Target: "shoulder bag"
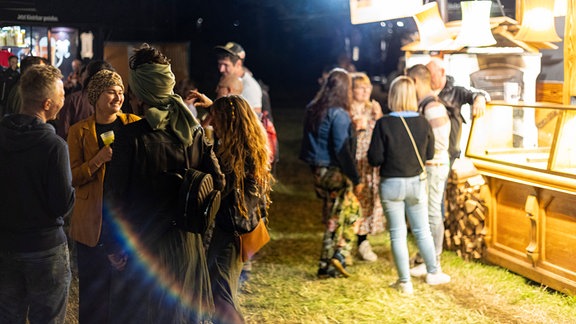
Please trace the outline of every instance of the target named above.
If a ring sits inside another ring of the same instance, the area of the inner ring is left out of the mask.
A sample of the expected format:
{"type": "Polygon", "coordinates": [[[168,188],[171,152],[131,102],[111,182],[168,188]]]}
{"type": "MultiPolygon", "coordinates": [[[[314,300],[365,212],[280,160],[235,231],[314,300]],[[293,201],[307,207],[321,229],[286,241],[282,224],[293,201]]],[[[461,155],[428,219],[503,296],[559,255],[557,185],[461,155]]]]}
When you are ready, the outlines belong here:
{"type": "MultiPolygon", "coordinates": [[[[230,217],[234,232],[234,234],[238,239],[240,250],[240,254],[242,262],[246,262],[264,246],[270,241],[270,238],[266,224],[265,218],[260,215],[249,210],[249,217],[247,218],[238,215],[238,208],[234,205],[231,209],[230,217]]],[[[251,207],[260,209],[262,213],[266,214],[267,213],[264,201],[259,200],[257,204],[251,207]]],[[[234,190],[234,198],[239,193],[235,190],[234,190]]],[[[238,200],[236,199],[231,203],[236,204],[238,200]]]]}

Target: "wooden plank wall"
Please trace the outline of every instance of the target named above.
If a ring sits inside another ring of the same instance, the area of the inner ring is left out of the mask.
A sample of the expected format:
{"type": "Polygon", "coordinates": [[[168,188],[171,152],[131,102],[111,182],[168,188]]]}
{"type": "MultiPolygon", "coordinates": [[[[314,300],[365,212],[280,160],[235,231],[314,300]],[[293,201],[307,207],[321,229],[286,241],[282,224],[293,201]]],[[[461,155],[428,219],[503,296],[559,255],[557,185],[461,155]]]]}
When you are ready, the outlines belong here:
{"type": "Polygon", "coordinates": [[[536,102],[548,102],[560,104],[564,103],[563,93],[563,89],[564,85],[563,82],[557,81],[539,81],[536,85],[536,102]]]}

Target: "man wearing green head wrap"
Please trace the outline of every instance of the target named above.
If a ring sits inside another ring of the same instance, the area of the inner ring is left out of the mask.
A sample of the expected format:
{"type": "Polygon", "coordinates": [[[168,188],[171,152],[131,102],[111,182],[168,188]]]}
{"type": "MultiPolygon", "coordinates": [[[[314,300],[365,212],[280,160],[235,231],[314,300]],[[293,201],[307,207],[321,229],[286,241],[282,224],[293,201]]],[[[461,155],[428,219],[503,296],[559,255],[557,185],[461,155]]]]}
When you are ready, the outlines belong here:
{"type": "Polygon", "coordinates": [[[124,323],[195,323],[209,319],[214,309],[211,292],[202,235],[183,231],[174,225],[173,219],[178,212],[178,196],[180,183],[168,175],[177,173],[187,167],[187,162],[199,170],[212,175],[215,189],[220,191],[224,185],[224,178],[212,148],[201,135],[195,137],[195,128],[200,126],[180,97],[173,93],[174,78],[168,59],[154,47],[144,44],[130,57],[130,88],[144,110],[142,120],[126,125],[116,134],[114,155],[106,172],[105,190],[108,215],[117,226],[119,232],[109,239],[116,241],[104,246],[116,246],[115,251],[108,251],[111,265],[117,269],[121,278],[113,289],[112,303],[121,303],[126,311],[114,320],[124,323]],[[129,244],[124,243],[121,237],[128,237],[129,244]],[[191,152],[199,152],[197,157],[191,152]]]}
{"type": "Polygon", "coordinates": [[[161,63],[139,63],[137,56],[132,56],[130,63],[131,70],[129,81],[130,88],[136,97],[149,107],[145,112],[146,119],[150,125],[154,130],[164,130],[168,128],[175,133],[178,138],[186,145],[192,144],[192,129],[199,124],[179,95],[174,94],[173,90],[175,83],[175,78],[170,65],[161,63]]]}

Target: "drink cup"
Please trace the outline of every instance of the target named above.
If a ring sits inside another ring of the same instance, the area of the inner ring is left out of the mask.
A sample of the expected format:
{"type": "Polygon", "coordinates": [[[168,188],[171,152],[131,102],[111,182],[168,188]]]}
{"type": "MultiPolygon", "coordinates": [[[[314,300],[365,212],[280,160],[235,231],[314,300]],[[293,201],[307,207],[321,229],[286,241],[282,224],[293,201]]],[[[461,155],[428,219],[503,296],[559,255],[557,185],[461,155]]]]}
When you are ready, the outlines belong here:
{"type": "Polygon", "coordinates": [[[113,143],[115,138],[114,136],[114,132],[112,131],[108,131],[101,134],[100,135],[101,138],[104,144],[105,145],[109,145],[113,143]]]}
{"type": "Polygon", "coordinates": [[[504,99],[507,103],[516,104],[517,104],[520,99],[520,92],[521,92],[519,83],[513,82],[504,82],[503,85],[503,93],[504,99]]]}

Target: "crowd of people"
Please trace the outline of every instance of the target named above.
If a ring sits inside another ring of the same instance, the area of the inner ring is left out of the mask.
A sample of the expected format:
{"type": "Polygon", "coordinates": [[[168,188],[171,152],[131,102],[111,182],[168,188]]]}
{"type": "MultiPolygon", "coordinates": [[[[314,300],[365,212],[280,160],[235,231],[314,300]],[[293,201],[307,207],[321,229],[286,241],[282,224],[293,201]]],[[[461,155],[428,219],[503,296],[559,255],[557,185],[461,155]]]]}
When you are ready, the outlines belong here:
{"type": "Polygon", "coordinates": [[[453,81],[446,73],[441,59],[433,57],[427,65],[414,65],[390,82],[387,104],[383,110],[377,101],[370,99],[372,88],[368,75],[338,66],[319,78],[320,90],[306,108],[300,158],[311,167],[316,195],[323,200],[322,218],[325,228],[317,273],[319,277],[350,277],[349,266],[353,264],[353,247],[355,241],[358,258],[372,263],[378,257],[372,250],[368,237],[387,229],[390,235],[392,253],[399,279],[390,285],[404,294],[413,294],[412,277],[423,277],[427,284],[436,285],[450,282],[450,276],[442,272],[440,261],[444,238],[444,189],[453,163],[460,155],[459,145],[463,120],[460,107],[465,104],[471,104],[473,117],[481,117],[490,98],[485,91],[453,85],[453,81]],[[407,243],[408,230],[414,235],[419,253],[410,259],[407,243]]]}
{"type": "MultiPolygon", "coordinates": [[[[237,299],[238,288],[250,277],[251,261],[243,256],[241,233],[250,232],[266,219],[274,177],[273,168],[278,159],[278,143],[266,86],[257,80],[245,65],[246,51],[235,41],[214,47],[220,77],[213,100],[199,91],[192,79],[175,80],[168,57],[147,43],[135,50],[129,60],[129,76],[126,82],[106,60],[76,61],[74,71],[67,77],[41,57],[28,57],[4,74],[10,81],[10,89],[2,94],[0,125],[0,206],[10,217],[0,217],[0,323],[46,322],[64,323],[73,265],[77,267],[79,282],[79,323],[244,323],[237,299]],[[182,171],[191,166],[210,175],[215,189],[221,192],[221,205],[205,232],[183,231],[174,220],[179,212],[182,171]],[[204,129],[202,138],[195,137],[197,129],[204,129]]],[[[452,164],[460,154],[461,104],[470,103],[474,116],[481,117],[488,94],[454,85],[445,72],[440,59],[432,59],[428,65],[415,65],[391,82],[386,106],[371,98],[372,84],[367,74],[334,67],[320,81],[320,89],[306,108],[300,158],[311,166],[316,195],[323,200],[322,219],[325,226],[317,277],[348,277],[355,257],[371,263],[379,258],[370,245],[370,236],[389,231],[398,280],[390,285],[405,294],[413,294],[412,277],[423,277],[429,285],[448,284],[450,276],[442,272],[440,261],[443,242],[443,191],[452,164]],[[407,242],[408,231],[413,232],[420,254],[410,261],[407,242]]]]}
{"type": "Polygon", "coordinates": [[[238,227],[249,233],[266,218],[273,181],[272,164],[275,160],[263,115],[262,91],[250,72],[243,67],[245,52],[239,44],[231,42],[214,48],[221,76],[214,101],[202,94],[191,80],[176,81],[168,58],[156,48],[145,43],[130,56],[128,85],[108,62],[95,60],[78,67],[66,78],[43,58],[28,57],[21,62],[21,74],[10,91],[16,99],[3,107],[0,125],[0,205],[8,217],[0,217],[0,323],[64,323],[73,265],[77,266],[79,285],[79,323],[243,323],[244,319],[236,300],[245,260],[238,227]],[[192,216],[206,218],[207,228],[201,231],[185,230],[174,221],[179,213],[182,172],[191,166],[210,176],[215,190],[221,191],[221,204],[213,220],[205,212],[192,216]],[[214,132],[197,132],[203,127],[214,132]]]}

